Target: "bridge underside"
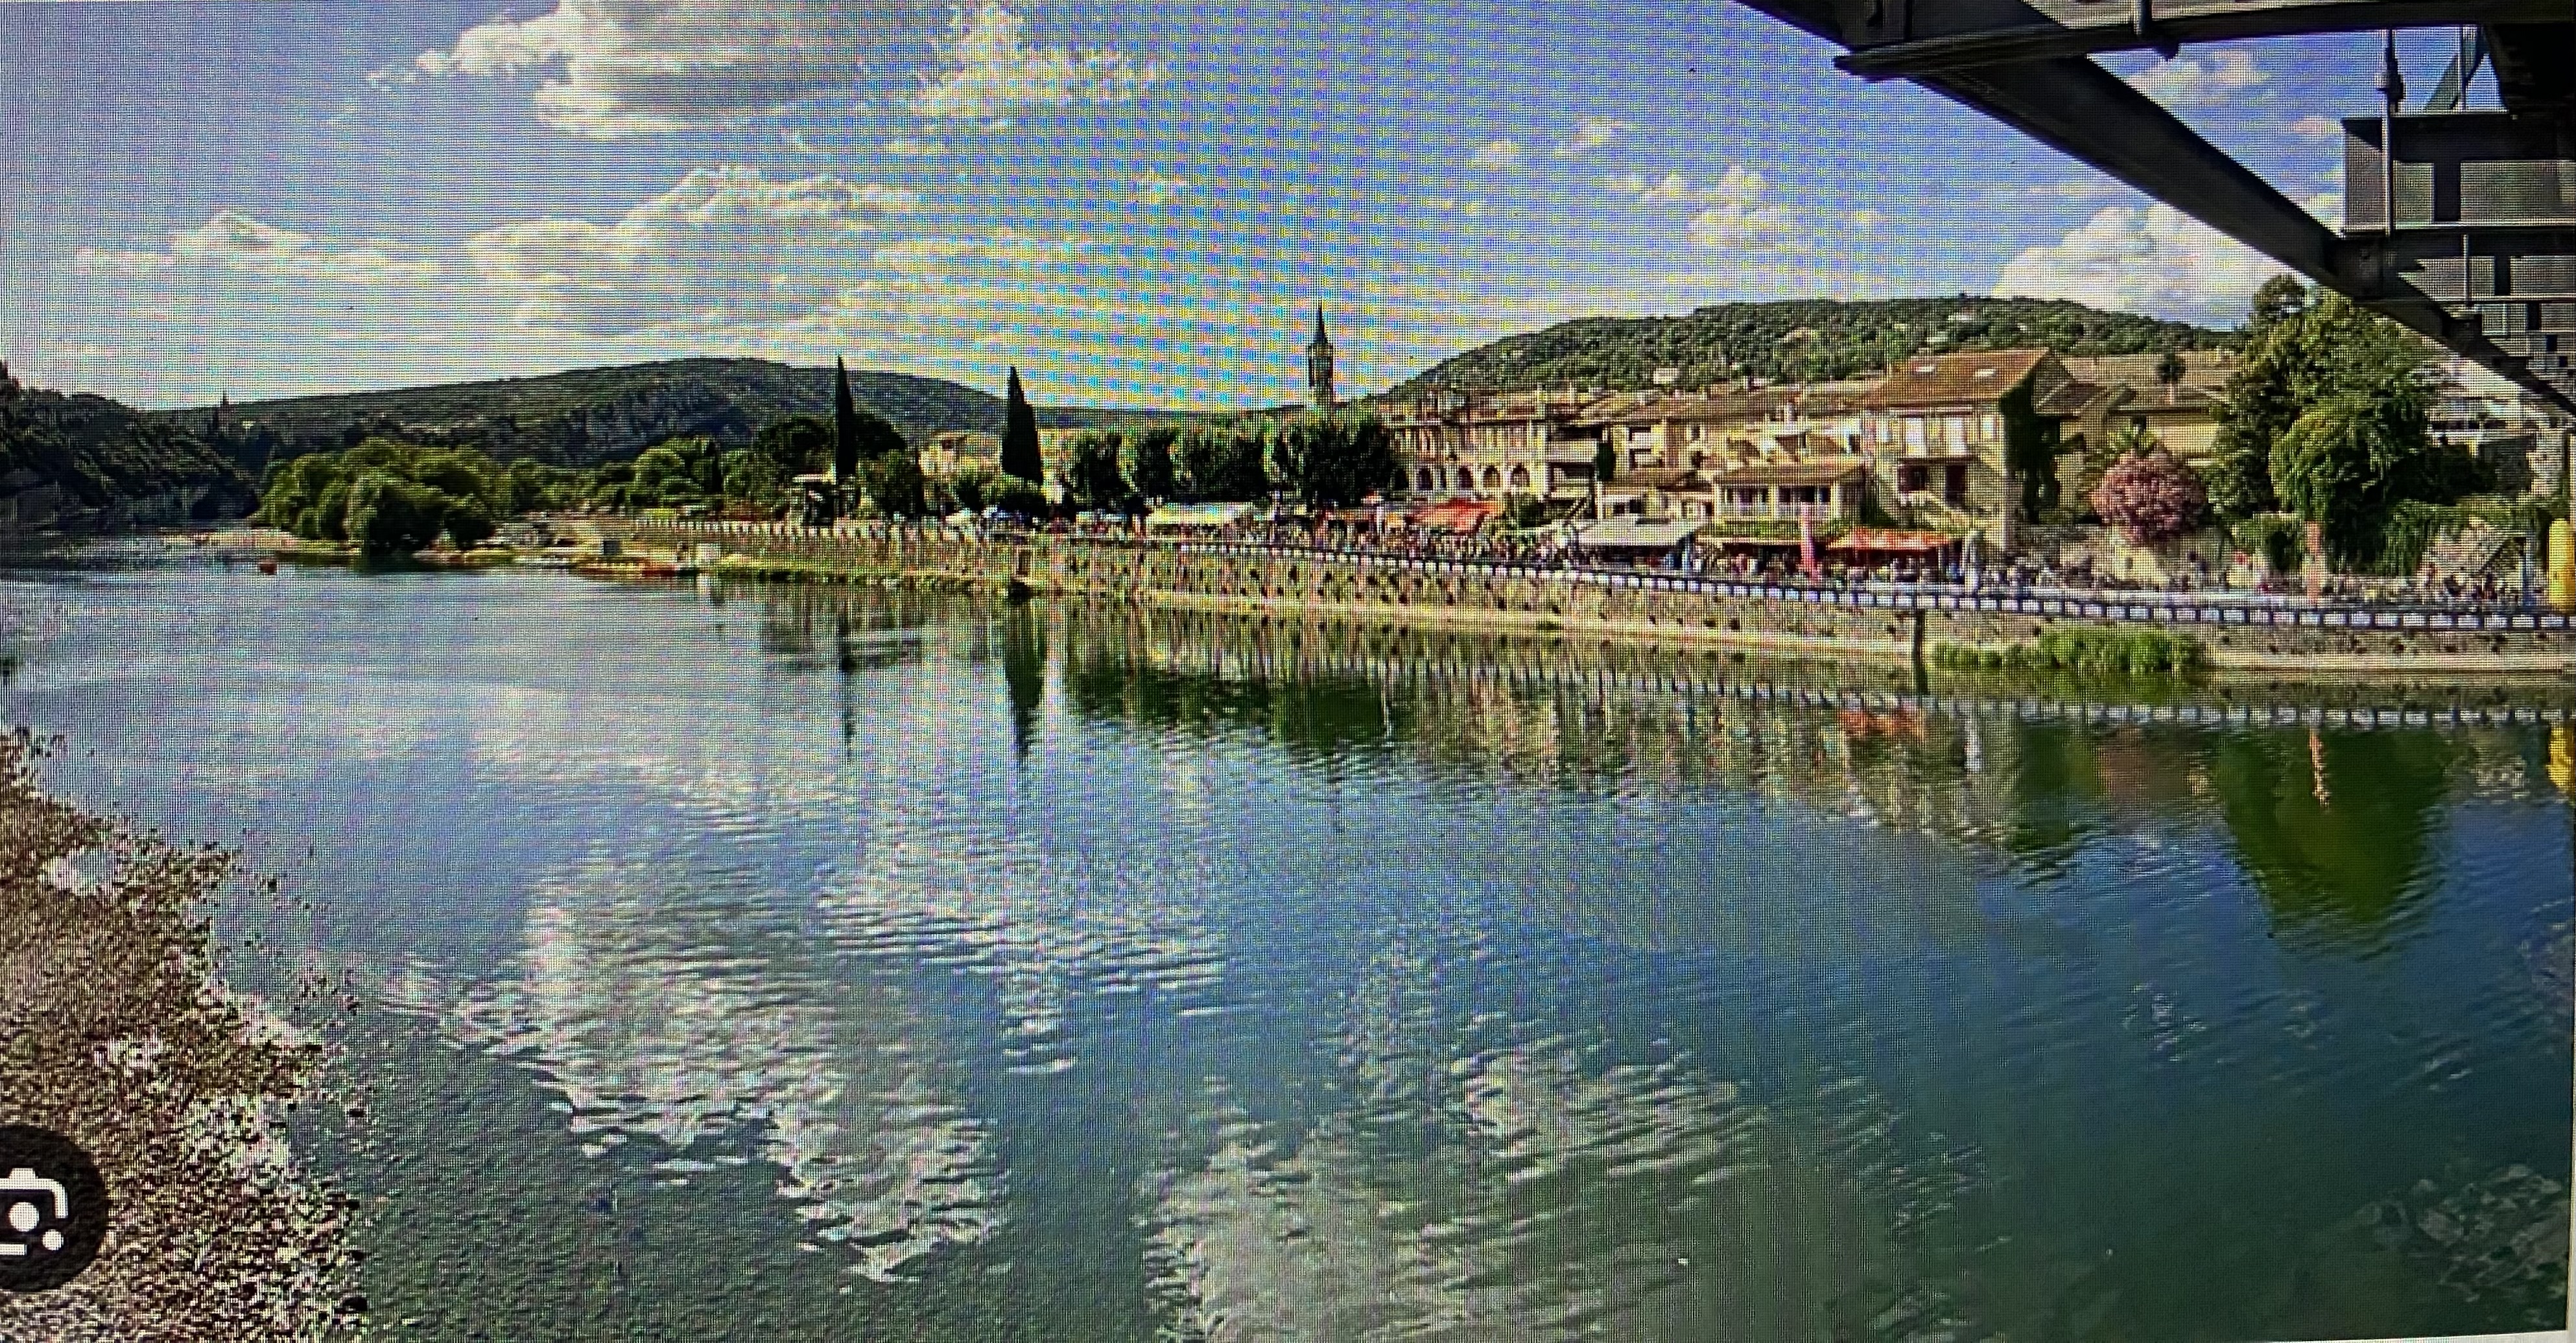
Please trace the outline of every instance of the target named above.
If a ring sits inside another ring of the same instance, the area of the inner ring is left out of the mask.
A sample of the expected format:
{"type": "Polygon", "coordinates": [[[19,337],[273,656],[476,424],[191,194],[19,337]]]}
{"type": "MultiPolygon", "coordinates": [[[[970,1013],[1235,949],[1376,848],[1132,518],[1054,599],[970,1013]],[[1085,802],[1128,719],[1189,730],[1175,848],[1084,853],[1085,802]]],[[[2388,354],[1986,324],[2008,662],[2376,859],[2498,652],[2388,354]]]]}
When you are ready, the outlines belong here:
{"type": "Polygon", "coordinates": [[[1985,114],[2203,221],[2309,279],[2350,296],[2576,414],[2576,0],[1747,0],[1754,8],[1848,49],[1837,65],[1867,79],[1905,78],[1985,114]],[[2402,114],[2393,143],[2396,227],[2381,218],[2379,121],[2347,122],[2348,230],[2339,234],[2090,57],[2098,53],[2322,32],[2474,25],[2485,37],[2504,111],[2402,114]]]}

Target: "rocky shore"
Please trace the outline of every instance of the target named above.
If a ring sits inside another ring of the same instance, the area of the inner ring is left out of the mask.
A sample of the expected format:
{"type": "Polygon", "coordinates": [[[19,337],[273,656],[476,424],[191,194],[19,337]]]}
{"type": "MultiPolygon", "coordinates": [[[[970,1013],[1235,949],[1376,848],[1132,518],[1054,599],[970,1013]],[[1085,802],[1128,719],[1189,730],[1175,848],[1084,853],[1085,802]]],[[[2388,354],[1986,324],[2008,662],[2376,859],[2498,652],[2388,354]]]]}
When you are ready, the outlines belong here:
{"type": "MultiPolygon", "coordinates": [[[[219,850],[179,847],[72,809],[38,792],[32,767],[53,745],[19,731],[0,737],[0,1122],[38,1125],[68,1136],[91,1154],[109,1186],[112,1219],[104,1250],[80,1278],[55,1291],[0,1299],[0,1337],[12,1340],[323,1340],[362,1333],[366,1302],[353,1292],[357,1259],[347,1234],[355,1202],[296,1164],[285,1139],[286,1111],[316,1101],[326,1046],[223,987],[214,974],[204,909],[233,875],[233,858],[219,850]]],[[[300,992],[328,998],[330,986],[314,983],[300,992]]]]}

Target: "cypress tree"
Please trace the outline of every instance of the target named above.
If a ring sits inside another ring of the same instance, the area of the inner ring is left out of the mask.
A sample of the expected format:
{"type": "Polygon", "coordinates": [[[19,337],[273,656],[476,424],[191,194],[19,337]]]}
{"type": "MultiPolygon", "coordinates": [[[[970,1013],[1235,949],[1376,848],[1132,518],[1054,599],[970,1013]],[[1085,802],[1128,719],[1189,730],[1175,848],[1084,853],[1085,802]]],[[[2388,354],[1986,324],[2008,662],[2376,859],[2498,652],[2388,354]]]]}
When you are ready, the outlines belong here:
{"type": "Polygon", "coordinates": [[[1035,411],[1026,396],[1020,376],[1014,365],[1010,371],[1006,397],[1006,424],[1001,447],[999,464],[1003,474],[1043,485],[1043,467],[1035,411]]]}
{"type": "Polygon", "coordinates": [[[858,432],[857,413],[844,362],[836,356],[836,387],[833,432],[833,471],[835,481],[844,484],[855,483],[857,476],[857,442],[858,432]]]}

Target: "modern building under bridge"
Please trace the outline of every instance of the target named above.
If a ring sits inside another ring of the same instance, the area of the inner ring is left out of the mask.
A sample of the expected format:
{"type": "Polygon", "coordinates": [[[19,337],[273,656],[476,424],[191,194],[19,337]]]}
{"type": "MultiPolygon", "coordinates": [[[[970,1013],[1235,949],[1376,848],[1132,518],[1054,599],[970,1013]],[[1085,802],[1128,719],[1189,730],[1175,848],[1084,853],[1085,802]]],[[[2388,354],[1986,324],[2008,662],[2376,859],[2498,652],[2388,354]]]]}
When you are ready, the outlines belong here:
{"type": "Polygon", "coordinates": [[[2009,125],[2234,237],[2310,280],[2343,293],[2499,373],[2560,409],[2576,414],[2576,0],[1745,0],[1756,9],[1849,49],[1836,63],[1861,78],[1906,78],[2009,125]],[[2103,52],[2146,49],[2170,56],[2184,44],[2306,34],[2436,26],[2462,29],[2461,52],[2444,78],[2411,108],[2392,55],[2380,74],[2384,114],[2345,121],[2346,219],[2340,235],[2090,57],[2103,52]],[[2501,109],[2467,111],[2464,90],[2483,63],[2492,62],[2501,109]]]}

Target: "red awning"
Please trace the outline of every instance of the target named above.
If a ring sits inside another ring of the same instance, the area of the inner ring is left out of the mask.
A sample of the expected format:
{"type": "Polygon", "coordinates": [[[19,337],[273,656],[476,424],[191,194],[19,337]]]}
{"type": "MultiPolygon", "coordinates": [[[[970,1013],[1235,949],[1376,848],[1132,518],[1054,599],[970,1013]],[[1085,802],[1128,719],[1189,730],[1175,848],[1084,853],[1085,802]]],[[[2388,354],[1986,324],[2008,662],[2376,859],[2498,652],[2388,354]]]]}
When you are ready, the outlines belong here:
{"type": "Polygon", "coordinates": [[[1935,554],[1958,544],[1958,538],[1936,532],[1887,530],[1863,528],[1854,531],[1832,542],[1827,548],[1833,551],[1896,554],[1935,554]]]}
{"type": "Polygon", "coordinates": [[[1462,533],[1477,531],[1487,520],[1500,516],[1502,509],[1498,503],[1481,500],[1448,500],[1434,505],[1419,516],[1418,521],[1422,526],[1462,533]]]}

